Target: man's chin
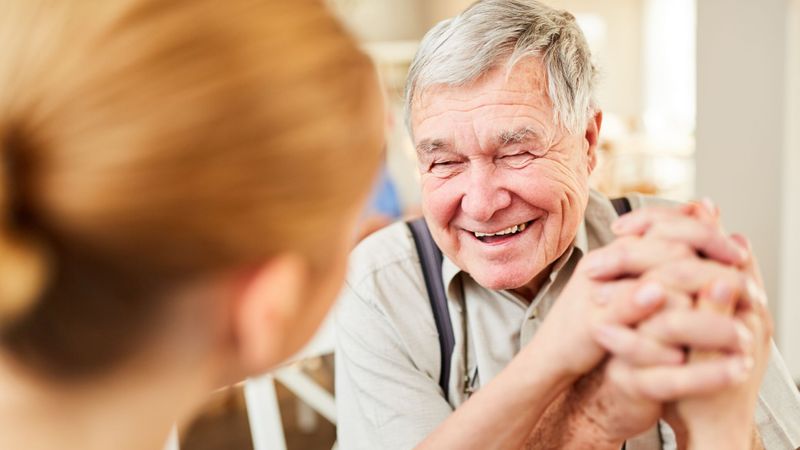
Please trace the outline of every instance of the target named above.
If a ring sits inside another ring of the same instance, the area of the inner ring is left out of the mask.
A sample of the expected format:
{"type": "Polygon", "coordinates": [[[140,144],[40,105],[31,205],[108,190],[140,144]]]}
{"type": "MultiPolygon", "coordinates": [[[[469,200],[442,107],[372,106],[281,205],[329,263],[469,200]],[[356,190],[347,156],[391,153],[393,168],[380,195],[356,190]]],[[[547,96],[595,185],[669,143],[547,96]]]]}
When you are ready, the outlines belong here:
{"type": "Polygon", "coordinates": [[[516,275],[512,273],[499,273],[495,274],[481,273],[476,271],[470,274],[475,281],[484,288],[492,290],[514,290],[524,286],[534,277],[522,275],[516,275]]]}

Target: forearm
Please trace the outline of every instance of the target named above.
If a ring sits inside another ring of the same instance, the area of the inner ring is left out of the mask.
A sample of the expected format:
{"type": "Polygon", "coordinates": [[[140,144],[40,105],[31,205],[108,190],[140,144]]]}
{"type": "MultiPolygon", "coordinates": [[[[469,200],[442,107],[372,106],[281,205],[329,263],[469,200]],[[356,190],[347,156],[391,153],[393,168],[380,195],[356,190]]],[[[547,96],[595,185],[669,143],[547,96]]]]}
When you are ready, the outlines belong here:
{"type": "MultiPolygon", "coordinates": [[[[522,447],[531,430],[551,402],[575,380],[541,361],[553,361],[541,355],[536,357],[529,354],[520,354],[493,380],[482,388],[460,407],[417,447],[417,449],[436,449],[447,448],[470,449],[506,449],[522,447]]],[[[522,351],[527,353],[532,350],[529,348],[522,351]]]]}
{"type": "Polygon", "coordinates": [[[526,450],[547,449],[582,449],[589,448],[601,450],[619,450],[624,441],[611,441],[601,432],[601,428],[594,418],[583,409],[585,390],[591,388],[584,385],[587,380],[582,380],[563,392],[556,400],[552,402],[531,432],[524,447],[526,450]]]}

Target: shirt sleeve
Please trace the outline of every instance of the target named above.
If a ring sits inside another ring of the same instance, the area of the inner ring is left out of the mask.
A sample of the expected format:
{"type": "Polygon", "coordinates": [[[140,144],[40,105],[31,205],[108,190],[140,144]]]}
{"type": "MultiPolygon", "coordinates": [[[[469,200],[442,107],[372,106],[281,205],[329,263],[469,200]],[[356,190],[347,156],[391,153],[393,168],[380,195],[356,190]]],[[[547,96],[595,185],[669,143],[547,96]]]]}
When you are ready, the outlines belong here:
{"type": "Polygon", "coordinates": [[[771,357],[760,389],[756,413],[756,421],[762,442],[766,450],[794,450],[800,447],[800,395],[778,350],[773,341],[771,352],[771,357]]]}
{"type": "Polygon", "coordinates": [[[435,378],[416,363],[410,352],[423,350],[409,347],[410,341],[402,337],[386,313],[360,295],[350,285],[346,285],[337,308],[336,319],[335,385],[336,390],[338,446],[343,450],[388,450],[413,448],[438,426],[452,411],[435,378]]]}

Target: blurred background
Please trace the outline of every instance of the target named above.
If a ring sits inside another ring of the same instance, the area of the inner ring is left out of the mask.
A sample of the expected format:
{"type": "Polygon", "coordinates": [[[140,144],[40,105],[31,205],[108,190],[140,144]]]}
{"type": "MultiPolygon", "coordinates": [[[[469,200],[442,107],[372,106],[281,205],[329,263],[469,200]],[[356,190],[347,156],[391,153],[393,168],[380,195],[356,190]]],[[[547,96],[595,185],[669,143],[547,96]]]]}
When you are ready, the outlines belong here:
{"type": "MultiPolygon", "coordinates": [[[[573,12],[586,35],[601,73],[598,99],[604,112],[600,164],[593,176],[594,187],[612,196],[634,191],[684,200],[708,196],[721,208],[725,228],[750,237],[762,268],[776,325],[775,338],[795,380],[800,382],[800,0],[544,0],[550,5],[573,12]]],[[[330,6],[350,28],[377,63],[392,109],[386,168],[364,225],[363,236],[403,215],[418,212],[419,192],[413,149],[403,124],[402,93],[407,70],[422,36],[434,23],[458,13],[473,2],[466,0],[329,0],[330,6]]],[[[287,449],[331,449],[336,432],[321,388],[332,392],[332,357],[308,358],[291,366],[291,373],[266,378],[257,388],[234,388],[218,392],[195,423],[180,428],[181,449],[253,449],[251,434],[277,411],[287,449]],[[275,401],[276,411],[252,411],[252,402],[275,401]],[[246,400],[251,401],[251,417],[246,416],[246,400]]],[[[329,351],[324,345],[314,354],[329,351]]],[[[282,448],[275,441],[269,448],[282,448]]]]}

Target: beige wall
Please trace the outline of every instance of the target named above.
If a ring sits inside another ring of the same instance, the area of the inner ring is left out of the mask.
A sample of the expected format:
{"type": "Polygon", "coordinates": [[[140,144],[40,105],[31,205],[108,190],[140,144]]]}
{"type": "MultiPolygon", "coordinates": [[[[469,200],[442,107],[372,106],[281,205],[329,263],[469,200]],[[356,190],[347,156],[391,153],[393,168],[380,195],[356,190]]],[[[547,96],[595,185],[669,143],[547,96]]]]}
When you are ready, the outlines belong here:
{"type": "Polygon", "coordinates": [[[789,13],[787,51],[787,105],[786,112],[787,120],[786,147],[784,162],[784,196],[783,209],[785,214],[783,232],[784,238],[780,292],[781,303],[778,309],[779,316],[776,321],[778,328],[778,338],[782,345],[782,350],[792,373],[796,380],[800,380],[800,232],[800,157],[800,0],[791,0],[789,13]]]}
{"type": "Polygon", "coordinates": [[[797,39],[787,34],[787,10],[789,2],[785,0],[738,1],[733,8],[730,0],[702,0],[698,2],[697,51],[697,120],[696,183],[698,195],[708,195],[722,208],[723,220],[729,230],[745,233],[752,241],[763,271],[772,310],[776,318],[778,345],[797,372],[798,333],[786,327],[797,328],[798,274],[786,261],[785,252],[790,251],[782,234],[793,219],[786,206],[793,201],[791,208],[797,208],[798,185],[789,175],[796,176],[796,172],[786,172],[787,162],[797,163],[796,149],[789,149],[789,128],[797,126],[797,118],[791,123],[786,87],[791,81],[787,74],[787,58],[790,42],[795,47],[797,39]]]}

